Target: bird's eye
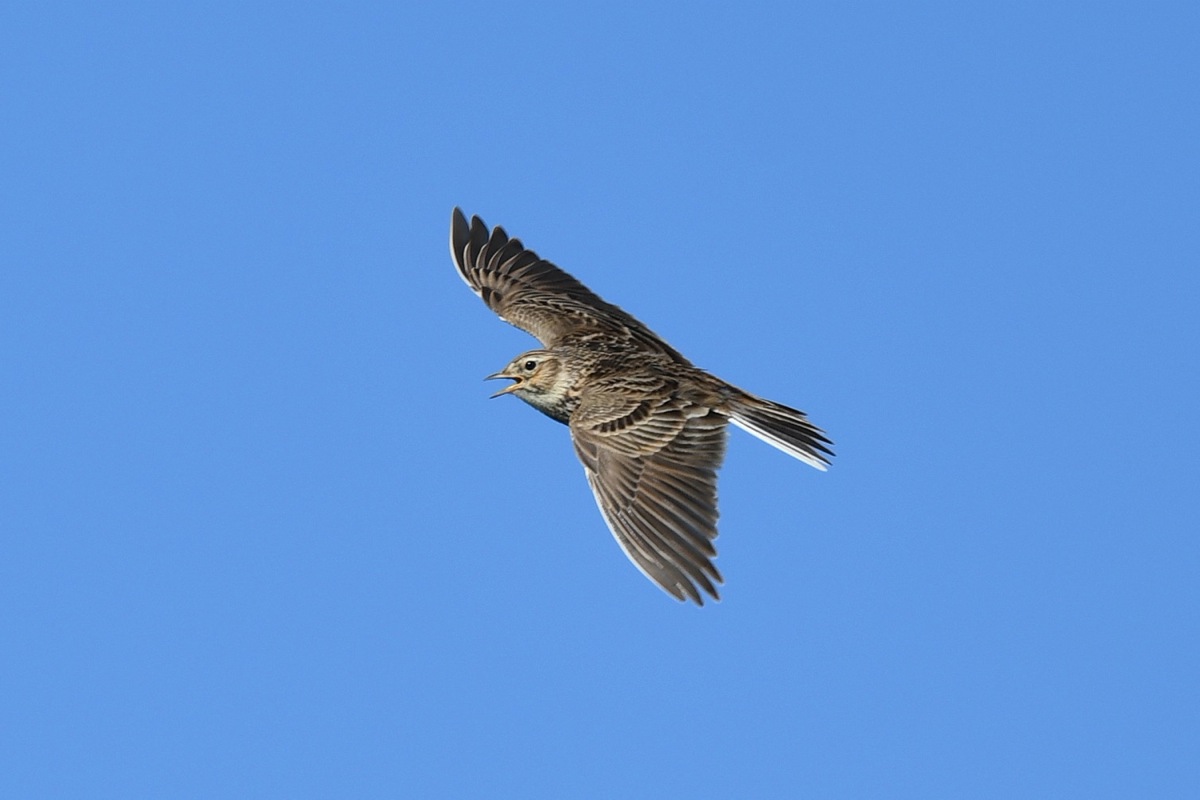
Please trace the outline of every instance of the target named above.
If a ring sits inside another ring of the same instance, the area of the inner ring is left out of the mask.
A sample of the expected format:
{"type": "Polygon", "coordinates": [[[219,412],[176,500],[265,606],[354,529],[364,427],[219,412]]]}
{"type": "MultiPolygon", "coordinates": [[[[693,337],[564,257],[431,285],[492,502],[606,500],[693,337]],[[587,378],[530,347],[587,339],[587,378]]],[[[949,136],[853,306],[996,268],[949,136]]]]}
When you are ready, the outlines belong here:
{"type": "Polygon", "coordinates": [[[537,367],[537,362],[533,360],[529,360],[524,363],[524,369],[527,371],[532,371],[537,367]]]}

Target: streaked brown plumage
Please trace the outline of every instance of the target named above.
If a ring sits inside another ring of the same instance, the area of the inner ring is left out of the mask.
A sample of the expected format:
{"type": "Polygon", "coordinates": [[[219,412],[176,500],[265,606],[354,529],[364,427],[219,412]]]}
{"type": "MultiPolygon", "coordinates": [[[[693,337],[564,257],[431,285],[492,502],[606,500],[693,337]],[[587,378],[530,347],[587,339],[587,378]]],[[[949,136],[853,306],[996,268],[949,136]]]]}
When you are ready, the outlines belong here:
{"type": "Polygon", "coordinates": [[[455,264],[464,280],[502,319],[535,336],[544,348],[521,354],[492,378],[509,378],[515,382],[495,394],[512,393],[557,421],[567,424],[602,515],[624,552],[643,573],[674,597],[703,605],[702,591],[717,600],[722,579],[714,564],[717,512],[716,473],[724,457],[728,421],[822,471],[829,462],[831,442],[800,411],[751,395],[696,367],[632,316],[598,297],[572,277],[496,227],[490,233],[479,216],[469,222],[459,209],[453,210],[450,243],[455,264]]]}

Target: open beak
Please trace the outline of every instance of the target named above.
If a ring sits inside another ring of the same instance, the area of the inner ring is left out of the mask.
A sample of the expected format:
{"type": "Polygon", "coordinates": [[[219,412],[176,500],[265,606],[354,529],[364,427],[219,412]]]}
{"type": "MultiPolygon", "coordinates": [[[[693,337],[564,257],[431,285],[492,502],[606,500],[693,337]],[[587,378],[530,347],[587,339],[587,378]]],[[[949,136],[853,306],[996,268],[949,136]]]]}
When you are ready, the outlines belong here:
{"type": "Polygon", "coordinates": [[[499,372],[488,376],[483,380],[504,379],[514,380],[512,384],[501,389],[490,396],[490,398],[495,398],[504,394],[510,393],[521,385],[521,380],[503,372],[499,372]]]}

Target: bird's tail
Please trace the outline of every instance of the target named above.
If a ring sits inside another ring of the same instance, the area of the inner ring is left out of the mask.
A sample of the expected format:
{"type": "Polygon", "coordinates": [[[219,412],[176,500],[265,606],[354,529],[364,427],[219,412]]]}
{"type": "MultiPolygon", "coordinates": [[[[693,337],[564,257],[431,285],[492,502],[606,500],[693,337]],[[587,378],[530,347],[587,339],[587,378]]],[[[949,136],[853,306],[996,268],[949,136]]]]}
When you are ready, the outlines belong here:
{"type": "Polygon", "coordinates": [[[734,424],[758,438],[822,471],[826,470],[834,453],[830,448],[832,443],[819,428],[809,422],[804,412],[754,396],[741,391],[730,403],[730,418],[734,424]]]}

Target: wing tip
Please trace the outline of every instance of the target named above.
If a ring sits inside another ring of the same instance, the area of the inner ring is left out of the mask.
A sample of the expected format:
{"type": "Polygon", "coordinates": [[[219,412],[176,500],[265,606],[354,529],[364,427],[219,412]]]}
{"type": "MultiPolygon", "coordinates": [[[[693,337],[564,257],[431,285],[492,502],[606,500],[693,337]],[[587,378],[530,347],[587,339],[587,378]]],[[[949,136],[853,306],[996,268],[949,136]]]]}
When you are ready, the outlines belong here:
{"type": "Polygon", "coordinates": [[[466,255],[465,251],[470,239],[470,229],[465,214],[457,205],[452,212],[450,235],[450,249],[455,262],[461,269],[465,265],[466,255]]]}

